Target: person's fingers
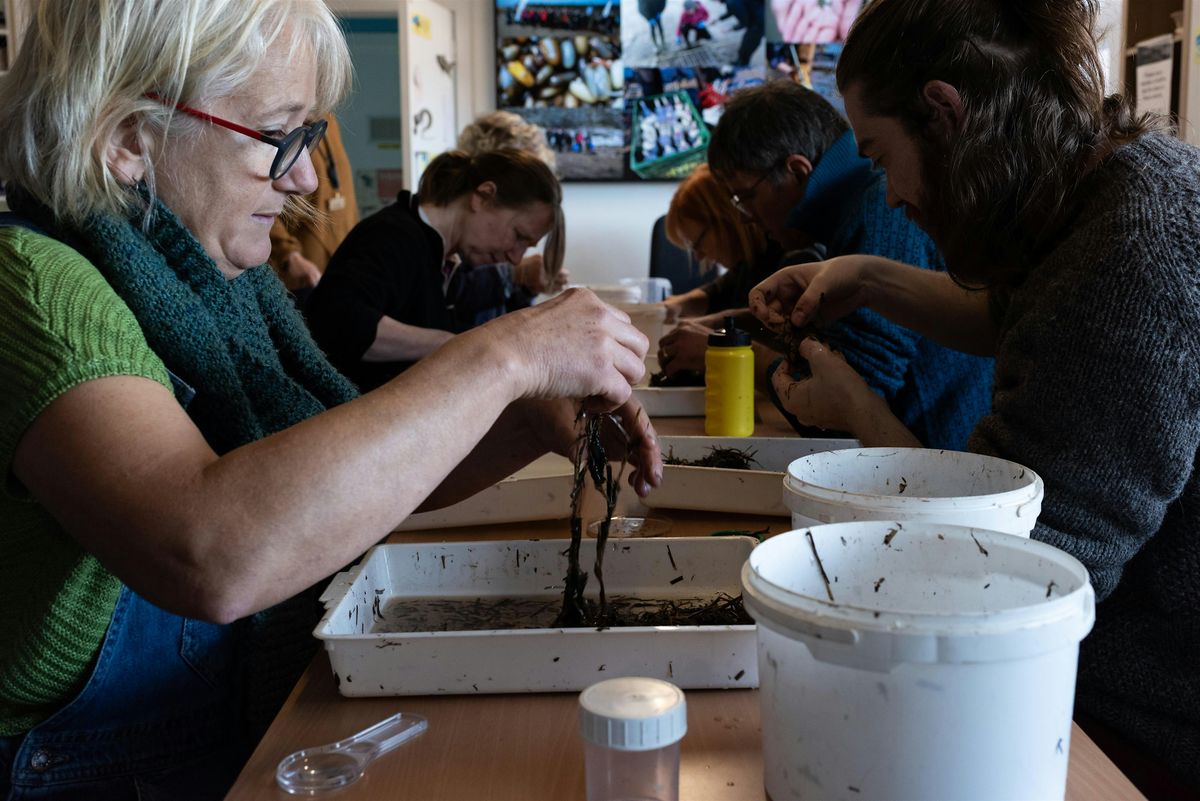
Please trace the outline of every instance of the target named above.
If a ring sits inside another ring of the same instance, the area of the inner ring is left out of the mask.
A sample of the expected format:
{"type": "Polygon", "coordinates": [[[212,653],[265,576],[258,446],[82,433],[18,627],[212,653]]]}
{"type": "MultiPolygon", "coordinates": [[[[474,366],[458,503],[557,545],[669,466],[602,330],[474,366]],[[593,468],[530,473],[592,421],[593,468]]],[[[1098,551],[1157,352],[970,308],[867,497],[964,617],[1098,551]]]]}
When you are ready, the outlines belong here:
{"type": "Polygon", "coordinates": [[[752,314],[757,318],[769,329],[778,330],[787,323],[788,318],[783,312],[782,304],[775,300],[761,285],[750,292],[748,300],[748,306],[752,314]]]}
{"type": "Polygon", "coordinates": [[[748,298],[748,307],[753,315],[763,320],[768,311],[766,297],[764,291],[756,287],[750,291],[748,298]]]}
{"type": "Polygon", "coordinates": [[[623,429],[627,437],[627,455],[633,468],[629,481],[637,494],[643,497],[654,487],[660,485],[662,478],[662,468],[661,453],[656,433],[647,415],[636,399],[631,399],[618,410],[623,429]]]}
{"type": "Polygon", "coordinates": [[[791,366],[786,361],[781,364],[772,377],[772,383],[779,399],[784,409],[791,413],[802,425],[812,425],[811,408],[811,389],[814,381],[811,377],[798,380],[793,379],[791,373],[791,366]]]}
{"type": "Polygon", "coordinates": [[[813,337],[807,337],[799,344],[798,351],[801,356],[811,363],[812,361],[821,359],[831,352],[818,340],[813,337]]]}
{"type": "Polygon", "coordinates": [[[660,367],[661,371],[666,378],[670,378],[682,370],[684,366],[681,361],[673,354],[668,356],[666,362],[660,361],[660,367]]]}
{"type": "Polygon", "coordinates": [[[632,384],[615,371],[611,371],[611,375],[604,380],[598,391],[584,400],[583,406],[586,411],[601,412],[608,412],[620,406],[629,400],[632,394],[632,384]]]}
{"type": "Polygon", "coordinates": [[[821,275],[817,275],[797,299],[792,309],[789,319],[794,326],[819,325],[821,321],[821,307],[825,301],[824,281],[821,275]]]}
{"type": "MultiPolygon", "coordinates": [[[[619,320],[627,324],[631,324],[631,318],[628,313],[610,304],[604,303],[597,298],[596,297],[597,302],[600,302],[608,312],[619,320]]],[[[591,294],[590,290],[583,290],[588,292],[591,294]]]]}
{"type": "Polygon", "coordinates": [[[612,331],[613,339],[625,349],[634,355],[639,363],[644,362],[649,346],[649,340],[647,336],[627,321],[612,331]]]}
{"type": "MultiPolygon", "coordinates": [[[[645,343],[639,352],[635,352],[626,347],[618,348],[613,361],[613,366],[630,385],[638,383],[643,377],[645,373],[645,343]]],[[[646,338],[638,333],[644,344],[646,338]]]]}

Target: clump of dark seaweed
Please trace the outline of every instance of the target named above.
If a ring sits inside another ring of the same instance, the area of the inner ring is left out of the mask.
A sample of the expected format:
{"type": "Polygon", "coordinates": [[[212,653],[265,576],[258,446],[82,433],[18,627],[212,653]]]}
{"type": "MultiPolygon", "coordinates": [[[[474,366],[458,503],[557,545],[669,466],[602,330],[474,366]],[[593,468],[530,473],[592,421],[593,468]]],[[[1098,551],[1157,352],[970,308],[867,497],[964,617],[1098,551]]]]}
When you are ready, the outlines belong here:
{"type": "Polygon", "coordinates": [[[620,482],[627,460],[628,436],[615,416],[608,414],[590,414],[581,411],[578,421],[583,424],[576,451],[571,501],[571,515],[570,520],[571,540],[568,552],[568,571],[565,581],[563,607],[554,625],[560,627],[579,627],[601,623],[608,618],[608,607],[603,580],[603,559],[612,518],[620,488],[620,482]],[[600,525],[596,543],[596,560],[593,568],[599,585],[600,601],[598,610],[589,609],[591,605],[583,596],[589,574],[582,572],[579,561],[579,553],[582,542],[582,507],[583,493],[588,476],[606,501],[606,514],[600,525]],[[602,426],[606,419],[620,431],[625,445],[619,470],[614,474],[602,441],[602,426]]]}
{"type": "Polygon", "coordinates": [[[668,455],[663,459],[664,463],[670,465],[704,467],[727,469],[748,470],[760,465],[755,459],[756,451],[752,449],[741,449],[730,447],[714,447],[708,449],[708,454],[696,460],[689,460],[674,456],[672,447],[668,451],[668,455]]]}
{"type": "MultiPolygon", "coordinates": [[[[571,541],[568,550],[568,569],[564,587],[562,608],[554,622],[553,627],[608,627],[686,625],[736,625],[753,623],[743,606],[741,597],[720,593],[708,601],[697,599],[653,600],[622,598],[608,600],[603,581],[603,558],[628,453],[629,438],[615,415],[581,413],[579,419],[582,429],[576,454],[570,518],[571,541]],[[596,558],[593,570],[599,585],[599,602],[583,597],[589,575],[581,569],[579,555],[582,542],[582,499],[588,478],[606,500],[606,512],[596,539],[596,558]],[[605,420],[616,427],[624,444],[620,467],[615,473],[604,447],[601,434],[605,420]]],[[[742,461],[751,460],[755,452],[713,448],[739,453],[742,461]]],[[[680,575],[672,584],[683,579],[680,575]]]]}
{"type": "Polygon", "coordinates": [[[753,620],[745,610],[741,596],[732,596],[726,593],[720,593],[706,602],[697,599],[655,600],[624,599],[622,603],[613,603],[613,618],[620,618],[622,626],[721,625],[753,624],[753,620]]]}
{"type": "Polygon", "coordinates": [[[784,354],[794,376],[799,380],[811,376],[811,370],[806,359],[800,354],[799,347],[804,340],[811,337],[820,341],[824,341],[818,330],[821,325],[820,311],[825,297],[822,294],[808,324],[798,327],[786,321],[774,331],[775,336],[769,347],[784,354]]]}

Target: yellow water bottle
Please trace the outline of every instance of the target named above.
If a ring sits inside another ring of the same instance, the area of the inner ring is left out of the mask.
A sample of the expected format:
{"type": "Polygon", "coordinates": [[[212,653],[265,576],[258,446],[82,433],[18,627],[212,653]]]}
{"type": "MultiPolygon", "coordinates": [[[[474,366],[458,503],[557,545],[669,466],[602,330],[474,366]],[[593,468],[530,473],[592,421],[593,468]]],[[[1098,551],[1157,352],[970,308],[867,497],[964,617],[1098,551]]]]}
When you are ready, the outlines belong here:
{"type": "Polygon", "coordinates": [[[725,328],[710,335],[705,355],[705,434],[711,436],[740,437],[753,435],[754,426],[754,358],[749,332],[737,328],[733,317],[725,317],[725,328]]]}

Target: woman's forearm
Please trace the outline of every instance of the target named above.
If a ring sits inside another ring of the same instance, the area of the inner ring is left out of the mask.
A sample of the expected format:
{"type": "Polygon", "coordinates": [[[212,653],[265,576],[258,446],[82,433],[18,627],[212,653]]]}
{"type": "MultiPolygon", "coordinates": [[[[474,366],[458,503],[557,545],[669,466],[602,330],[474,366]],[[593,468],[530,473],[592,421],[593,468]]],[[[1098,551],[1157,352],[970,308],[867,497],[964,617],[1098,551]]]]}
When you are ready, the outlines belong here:
{"type": "Polygon", "coordinates": [[[673,295],[664,302],[669,308],[674,310],[676,317],[696,317],[706,313],[708,306],[708,295],[701,289],[697,288],[679,295],[673,295]]]}
{"type": "Polygon", "coordinates": [[[428,355],[454,336],[451,332],[406,324],[384,315],[378,323],[376,337],[361,359],[365,362],[403,362],[416,361],[428,355]]]}
{"type": "Polygon", "coordinates": [[[380,389],[218,458],[163,386],[137,377],[115,377],[90,381],[69,390],[36,419],[18,446],[13,468],[19,479],[81,545],[132,588],[163,608],[190,616],[225,623],[269,606],[322,579],[354,559],[405,519],[474,448],[513,400],[526,389],[519,368],[485,337],[462,337],[437,358],[422,362],[380,389]]]}

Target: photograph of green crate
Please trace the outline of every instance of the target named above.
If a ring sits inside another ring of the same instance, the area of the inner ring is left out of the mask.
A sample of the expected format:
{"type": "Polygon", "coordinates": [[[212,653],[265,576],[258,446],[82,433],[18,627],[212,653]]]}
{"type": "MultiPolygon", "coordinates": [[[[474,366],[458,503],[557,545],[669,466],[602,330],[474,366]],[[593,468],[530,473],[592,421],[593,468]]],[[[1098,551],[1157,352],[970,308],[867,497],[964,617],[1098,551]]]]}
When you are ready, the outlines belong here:
{"type": "Polygon", "coordinates": [[[632,103],[632,123],[630,131],[631,142],[630,151],[630,168],[635,174],[644,179],[669,179],[686,177],[699,165],[704,163],[710,138],[710,132],[687,91],[676,91],[640,98],[636,101],[626,100],[632,103]],[[671,102],[678,98],[682,102],[698,126],[700,135],[700,143],[687,150],[651,160],[641,160],[636,156],[640,148],[633,139],[641,129],[642,103],[652,106],[659,98],[671,102]]]}

